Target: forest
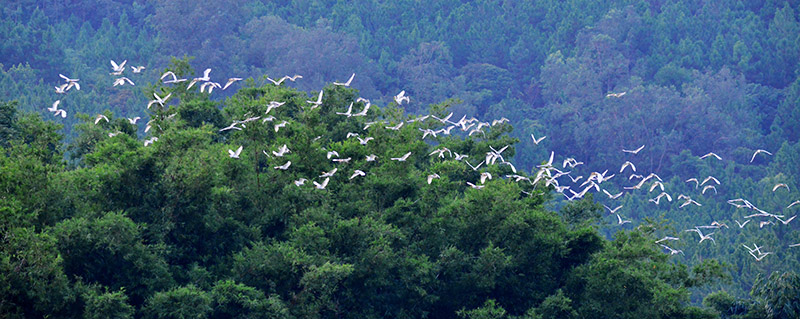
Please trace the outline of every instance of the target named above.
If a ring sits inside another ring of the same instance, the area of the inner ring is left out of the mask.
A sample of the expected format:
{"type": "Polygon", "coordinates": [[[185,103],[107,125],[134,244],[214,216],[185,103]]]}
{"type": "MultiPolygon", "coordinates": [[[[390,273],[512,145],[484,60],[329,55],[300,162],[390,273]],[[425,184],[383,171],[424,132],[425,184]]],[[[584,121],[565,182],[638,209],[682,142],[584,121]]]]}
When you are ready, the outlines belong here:
{"type": "Polygon", "coordinates": [[[790,1],[519,1],[219,1],[202,5],[194,1],[54,1],[10,0],[0,11],[0,318],[800,318],[800,221],[793,221],[800,208],[800,4],[790,1]]]}

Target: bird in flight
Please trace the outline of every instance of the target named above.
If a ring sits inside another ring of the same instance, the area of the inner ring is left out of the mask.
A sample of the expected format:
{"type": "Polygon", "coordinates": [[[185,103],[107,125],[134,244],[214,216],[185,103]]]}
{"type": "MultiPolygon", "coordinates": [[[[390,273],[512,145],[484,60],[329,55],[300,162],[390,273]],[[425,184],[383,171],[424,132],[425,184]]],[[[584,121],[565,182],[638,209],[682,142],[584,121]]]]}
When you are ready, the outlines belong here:
{"type": "Polygon", "coordinates": [[[120,77],[115,80],[113,84],[114,87],[118,86],[123,85],[126,83],[130,84],[131,85],[135,85],[129,78],[125,77],[120,77]]]}
{"type": "Polygon", "coordinates": [[[120,75],[123,73],[127,60],[124,60],[122,63],[118,64],[113,60],[110,60],[110,62],[112,66],[113,72],[109,74],[116,75],[120,75]]]}
{"type": "Polygon", "coordinates": [[[437,174],[435,173],[427,176],[427,183],[430,184],[431,184],[433,179],[438,179],[441,177],[437,174]]]}
{"type": "Polygon", "coordinates": [[[291,163],[291,161],[288,161],[284,164],[279,166],[275,166],[274,169],[279,170],[286,170],[290,167],[291,163]]]}
{"type": "Polygon", "coordinates": [[[638,154],[645,146],[646,145],[643,145],[638,148],[633,150],[628,150],[624,149],[621,151],[628,153],[634,154],[638,154]]]}
{"type": "Polygon", "coordinates": [[[654,243],[658,243],[657,244],[664,241],[669,240],[675,241],[680,240],[679,238],[675,237],[666,236],[661,239],[658,240],[654,243]]]}
{"type": "Polygon", "coordinates": [[[328,172],[323,172],[323,174],[319,176],[320,178],[323,177],[331,177],[335,174],[338,169],[339,168],[335,168],[328,172]]]}
{"type": "Polygon", "coordinates": [[[142,72],[142,71],[147,68],[144,66],[135,66],[131,67],[133,73],[137,74],[142,72]]]}
{"type": "Polygon", "coordinates": [[[632,172],[636,172],[636,168],[634,164],[629,161],[627,161],[621,166],[620,173],[621,173],[626,169],[624,168],[630,167],[634,171],[632,172]]]}
{"type": "Polygon", "coordinates": [[[224,90],[226,89],[235,82],[237,81],[241,81],[242,79],[243,78],[231,77],[233,78],[229,78],[225,85],[222,88],[222,90],[224,90]]]}
{"type": "Polygon", "coordinates": [[[338,82],[334,82],[333,84],[338,86],[342,86],[349,87],[353,79],[354,79],[355,73],[353,73],[350,78],[346,82],[342,83],[338,82]]]}
{"type": "Polygon", "coordinates": [[[752,163],[757,155],[760,153],[764,153],[771,156],[773,154],[767,151],[762,149],[757,149],[753,154],[751,158],[750,163],[752,163]]]}
{"type": "Polygon", "coordinates": [[[737,220],[735,220],[735,221],[739,227],[739,228],[743,228],[746,224],[750,222],[750,219],[747,220],[743,223],[741,223],[737,220]]]}
{"type": "Polygon", "coordinates": [[[704,159],[708,157],[713,157],[717,159],[717,160],[721,160],[721,157],[716,154],[712,152],[710,152],[700,157],[700,159],[704,159]]]}
{"type": "Polygon", "coordinates": [[[241,152],[243,148],[243,146],[241,146],[235,151],[229,149],[228,151],[229,155],[230,158],[234,158],[238,159],[241,152]]]}
{"type": "Polygon", "coordinates": [[[605,96],[608,97],[612,97],[619,98],[625,95],[628,92],[622,92],[618,93],[609,93],[605,96]]]}
{"type": "Polygon", "coordinates": [[[324,90],[320,90],[320,92],[316,101],[307,100],[306,102],[311,104],[313,105],[311,109],[313,110],[315,108],[321,105],[322,103],[323,94],[324,90]]]}
{"type": "Polygon", "coordinates": [[[614,194],[614,195],[611,194],[606,190],[604,188],[603,192],[611,199],[616,199],[620,197],[623,193],[624,192],[619,192],[618,194],[614,194]]]}
{"type": "Polygon", "coordinates": [[[394,97],[394,101],[399,105],[401,105],[403,101],[407,102],[408,103],[410,102],[410,98],[407,96],[405,96],[405,91],[403,90],[395,96],[394,97]]]}
{"type": "Polygon", "coordinates": [[[96,125],[102,120],[106,120],[104,121],[109,122],[109,120],[106,116],[102,114],[98,114],[95,119],[94,122],[95,126],[96,125]]]}
{"type": "Polygon", "coordinates": [[[485,185],[476,185],[470,182],[466,182],[467,185],[474,189],[479,189],[479,190],[485,187],[485,185]]]}
{"type": "Polygon", "coordinates": [[[318,183],[315,181],[312,183],[315,185],[316,189],[325,189],[328,183],[330,178],[328,177],[326,177],[323,181],[322,183],[318,183]]]}
{"type": "Polygon", "coordinates": [[[409,156],[410,156],[412,152],[408,152],[403,155],[403,156],[396,158],[390,158],[391,160],[404,162],[405,161],[406,161],[409,156]]]}
{"type": "Polygon", "coordinates": [[[778,188],[785,187],[787,190],[788,192],[789,188],[788,185],[787,185],[784,183],[778,183],[773,187],[772,191],[775,192],[778,188]]]}
{"type": "Polygon", "coordinates": [[[359,176],[364,176],[366,175],[365,172],[364,172],[360,170],[355,170],[353,174],[354,175],[351,175],[349,179],[351,180],[359,176]]]}
{"type": "Polygon", "coordinates": [[[674,255],[680,253],[680,254],[684,254],[682,250],[674,249],[662,244],[661,246],[666,249],[669,250],[670,254],[670,255],[674,255]]]}
{"type": "Polygon", "coordinates": [[[543,136],[538,139],[535,138],[534,134],[531,134],[531,137],[534,143],[534,144],[538,145],[540,142],[546,138],[546,136],[543,136]]]}
{"type": "Polygon", "coordinates": [[[618,225],[622,225],[626,223],[631,223],[631,220],[623,220],[619,214],[616,214],[616,215],[618,219],[618,225]]]}
{"type": "Polygon", "coordinates": [[[709,238],[715,245],[716,243],[714,239],[715,238],[709,237],[714,234],[713,232],[705,235],[701,234],[703,233],[697,228],[692,229],[686,230],[686,232],[696,232],[700,236],[700,240],[699,243],[701,243],[709,238]]]}
{"type": "Polygon", "coordinates": [[[609,207],[605,205],[603,205],[605,208],[609,210],[610,214],[614,214],[620,209],[624,206],[622,205],[621,205],[613,209],[612,209],[609,207]]]}

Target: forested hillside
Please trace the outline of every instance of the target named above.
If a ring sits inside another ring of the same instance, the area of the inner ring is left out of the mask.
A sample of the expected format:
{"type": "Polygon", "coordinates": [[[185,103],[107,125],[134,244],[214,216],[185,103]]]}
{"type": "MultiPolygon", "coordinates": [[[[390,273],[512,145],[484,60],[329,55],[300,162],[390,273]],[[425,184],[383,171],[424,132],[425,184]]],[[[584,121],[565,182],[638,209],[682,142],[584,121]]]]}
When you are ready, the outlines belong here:
{"type": "Polygon", "coordinates": [[[680,1],[330,1],[118,1],[68,2],[12,0],[0,7],[0,220],[0,317],[237,317],[626,318],[792,318],[800,314],[800,221],[794,220],[800,207],[800,4],[789,1],[719,1],[703,3],[680,1]]]}

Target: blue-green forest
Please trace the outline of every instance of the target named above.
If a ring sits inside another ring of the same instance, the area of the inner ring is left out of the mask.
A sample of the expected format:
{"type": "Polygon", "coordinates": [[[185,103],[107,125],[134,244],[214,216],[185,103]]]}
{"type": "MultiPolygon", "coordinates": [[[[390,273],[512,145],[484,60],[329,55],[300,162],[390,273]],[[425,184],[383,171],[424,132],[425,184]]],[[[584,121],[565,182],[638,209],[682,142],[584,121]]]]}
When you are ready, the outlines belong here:
{"type": "Polygon", "coordinates": [[[0,7],[0,318],[765,318],[800,318],[800,171],[800,5],[797,1],[569,0],[515,1],[246,0],[189,1],[121,0],[73,1],[7,0],[0,7]]]}

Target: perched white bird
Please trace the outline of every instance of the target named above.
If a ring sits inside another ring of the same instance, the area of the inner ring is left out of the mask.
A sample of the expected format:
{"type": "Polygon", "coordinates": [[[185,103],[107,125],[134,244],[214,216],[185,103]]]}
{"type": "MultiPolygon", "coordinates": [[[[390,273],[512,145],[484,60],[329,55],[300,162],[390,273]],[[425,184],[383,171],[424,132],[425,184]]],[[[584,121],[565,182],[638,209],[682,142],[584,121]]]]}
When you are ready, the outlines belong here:
{"type": "Polygon", "coordinates": [[[353,73],[350,78],[349,78],[347,82],[342,83],[338,82],[333,82],[334,85],[341,86],[349,87],[353,79],[354,79],[355,73],[353,73]]]}
{"type": "Polygon", "coordinates": [[[360,170],[354,170],[353,176],[352,174],[349,179],[351,180],[359,176],[364,176],[366,175],[365,172],[364,172],[360,170]]]}
{"type": "Polygon", "coordinates": [[[646,145],[643,145],[638,148],[633,150],[628,150],[624,149],[621,151],[628,153],[634,154],[638,154],[645,146],[646,145]]]}
{"type": "Polygon", "coordinates": [[[228,151],[229,155],[230,158],[234,158],[238,159],[241,152],[243,148],[243,146],[241,146],[235,151],[229,149],[228,151]]]}
{"type": "Polygon", "coordinates": [[[409,156],[410,156],[412,152],[407,152],[407,153],[400,157],[394,158],[390,158],[391,160],[404,162],[405,161],[406,161],[409,156]]]}
{"type": "Polygon", "coordinates": [[[290,167],[291,163],[291,161],[288,161],[284,164],[279,166],[275,166],[274,169],[279,170],[286,170],[290,167]]]}

